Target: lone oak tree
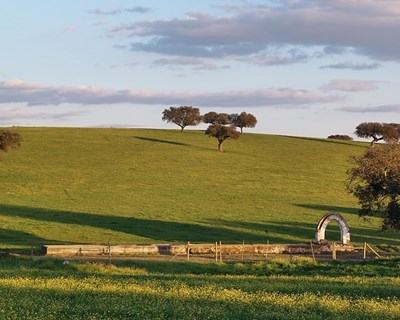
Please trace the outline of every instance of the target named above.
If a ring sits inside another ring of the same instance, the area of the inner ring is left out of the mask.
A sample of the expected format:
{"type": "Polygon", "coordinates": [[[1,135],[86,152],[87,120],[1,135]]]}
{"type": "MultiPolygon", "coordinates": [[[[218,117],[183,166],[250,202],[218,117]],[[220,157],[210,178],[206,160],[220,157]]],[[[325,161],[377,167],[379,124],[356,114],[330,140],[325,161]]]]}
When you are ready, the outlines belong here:
{"type": "Polygon", "coordinates": [[[357,198],[361,207],[359,213],[361,216],[372,215],[381,215],[383,219],[382,222],[382,229],[391,229],[400,230],[400,145],[397,143],[389,143],[375,148],[370,148],[361,156],[351,158],[354,165],[348,172],[347,190],[357,198]]]}
{"type": "Polygon", "coordinates": [[[236,127],[232,126],[227,126],[220,124],[216,123],[218,124],[213,124],[209,126],[205,132],[206,135],[214,137],[218,140],[218,151],[221,152],[223,151],[222,147],[222,143],[228,138],[237,139],[239,138],[240,134],[236,129],[236,127]]]}
{"type": "Polygon", "coordinates": [[[199,109],[191,106],[181,106],[179,107],[171,107],[163,111],[163,115],[162,120],[164,121],[171,122],[177,125],[181,128],[181,133],[186,126],[194,126],[199,124],[202,120],[199,109]]]}
{"type": "Polygon", "coordinates": [[[232,114],[229,116],[230,122],[233,125],[240,128],[241,132],[242,134],[243,132],[243,128],[254,128],[257,123],[257,120],[255,116],[249,113],[243,112],[239,114],[232,114]]]}
{"type": "Polygon", "coordinates": [[[377,142],[383,140],[387,142],[398,141],[400,136],[400,126],[397,124],[392,123],[392,124],[373,122],[363,122],[356,127],[355,133],[358,137],[363,138],[372,138],[371,145],[372,146],[377,142]]]}

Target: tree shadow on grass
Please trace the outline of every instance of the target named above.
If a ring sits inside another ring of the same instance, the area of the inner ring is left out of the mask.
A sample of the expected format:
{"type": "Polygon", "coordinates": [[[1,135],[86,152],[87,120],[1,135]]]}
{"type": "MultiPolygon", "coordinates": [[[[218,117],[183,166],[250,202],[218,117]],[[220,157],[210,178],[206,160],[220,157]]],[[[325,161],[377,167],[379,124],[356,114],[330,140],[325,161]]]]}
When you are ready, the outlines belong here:
{"type": "MultiPolygon", "coordinates": [[[[244,228],[260,232],[264,232],[266,238],[272,243],[292,243],[307,242],[314,239],[318,221],[315,222],[315,224],[311,223],[294,221],[282,221],[254,222],[230,221],[225,220],[220,222],[224,225],[239,228],[244,228]],[[295,239],[299,240],[292,241],[291,238],[295,239]],[[297,239],[299,238],[304,239],[304,241],[297,239]],[[278,237],[275,235],[277,234],[281,235],[278,237]]],[[[352,242],[361,243],[365,241],[372,243],[384,243],[391,244],[400,243],[400,234],[395,232],[384,232],[379,229],[372,229],[367,227],[356,227],[349,225],[352,242]]],[[[327,231],[327,241],[340,241],[340,229],[339,225],[336,221],[332,221],[328,226],[327,231]]]]}
{"type": "Polygon", "coordinates": [[[140,140],[152,142],[159,143],[169,144],[174,145],[185,146],[189,146],[188,144],[174,141],[160,139],[154,138],[145,137],[135,136],[135,138],[140,140]]]}
{"type": "Polygon", "coordinates": [[[358,211],[360,211],[356,208],[345,207],[329,205],[311,204],[292,204],[295,206],[303,208],[315,210],[320,211],[325,211],[326,213],[330,212],[334,212],[350,214],[358,215],[358,211]]]}
{"type": "MultiPolygon", "coordinates": [[[[229,243],[242,241],[243,240],[255,242],[265,242],[265,237],[249,232],[235,230],[224,225],[220,226],[181,222],[144,219],[133,217],[107,215],[78,212],[73,212],[23,206],[5,205],[0,205],[0,216],[7,216],[11,219],[14,217],[25,218],[43,222],[43,223],[50,222],[81,226],[86,226],[103,229],[105,234],[105,240],[110,238],[106,234],[110,230],[138,236],[148,238],[150,242],[165,242],[172,243],[177,242],[208,243],[218,241],[229,242],[229,243]]],[[[48,241],[43,239],[44,242],[51,243],[55,243],[58,239],[52,239],[48,241]]],[[[30,239],[27,234],[26,241],[30,239]]],[[[75,238],[79,239],[78,233],[75,238]]]]}
{"type": "Polygon", "coordinates": [[[303,137],[287,136],[283,135],[282,137],[290,138],[292,139],[309,141],[316,142],[325,143],[336,144],[345,145],[350,147],[354,147],[365,148],[367,145],[367,143],[356,141],[349,141],[341,140],[329,139],[315,138],[307,137],[303,137]]]}

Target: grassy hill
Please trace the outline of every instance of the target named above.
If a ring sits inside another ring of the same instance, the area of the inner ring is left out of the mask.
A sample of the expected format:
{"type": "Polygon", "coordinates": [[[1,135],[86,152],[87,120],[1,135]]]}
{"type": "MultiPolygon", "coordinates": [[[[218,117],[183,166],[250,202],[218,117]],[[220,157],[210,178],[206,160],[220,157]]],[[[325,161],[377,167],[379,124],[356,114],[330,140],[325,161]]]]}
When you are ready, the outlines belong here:
{"type": "MultiPolygon", "coordinates": [[[[14,128],[24,137],[21,150],[0,155],[0,247],[13,247],[59,243],[113,243],[212,242],[220,240],[224,242],[293,243],[313,240],[316,225],[323,214],[330,211],[341,212],[349,223],[353,242],[386,243],[400,243],[400,233],[380,231],[380,220],[376,218],[365,221],[357,216],[357,202],[344,189],[349,156],[364,152],[366,144],[294,137],[264,135],[244,133],[237,141],[225,141],[225,153],[215,152],[217,141],[197,131],[123,129],[32,128],[14,128]]],[[[329,239],[336,242],[339,238],[339,227],[330,225],[327,234],[329,239]]]]}

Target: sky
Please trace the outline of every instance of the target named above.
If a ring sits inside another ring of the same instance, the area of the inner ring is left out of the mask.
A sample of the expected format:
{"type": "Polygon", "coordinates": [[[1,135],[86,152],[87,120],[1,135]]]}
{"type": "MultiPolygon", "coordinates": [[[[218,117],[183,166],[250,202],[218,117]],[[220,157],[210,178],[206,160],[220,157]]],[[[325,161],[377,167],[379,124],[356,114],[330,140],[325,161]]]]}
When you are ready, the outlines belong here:
{"type": "MultiPolygon", "coordinates": [[[[323,138],[333,134],[346,134],[354,137],[355,127],[362,122],[400,122],[400,41],[400,0],[263,0],[201,0],[196,1],[174,0],[88,0],[84,1],[48,0],[0,0],[2,11],[0,22],[0,126],[114,127],[180,129],[172,124],[162,121],[162,111],[172,106],[190,105],[199,108],[202,114],[212,111],[231,113],[247,112],[255,115],[258,121],[257,126],[246,132],[323,138]]],[[[205,129],[204,123],[192,129],[205,129]]]]}

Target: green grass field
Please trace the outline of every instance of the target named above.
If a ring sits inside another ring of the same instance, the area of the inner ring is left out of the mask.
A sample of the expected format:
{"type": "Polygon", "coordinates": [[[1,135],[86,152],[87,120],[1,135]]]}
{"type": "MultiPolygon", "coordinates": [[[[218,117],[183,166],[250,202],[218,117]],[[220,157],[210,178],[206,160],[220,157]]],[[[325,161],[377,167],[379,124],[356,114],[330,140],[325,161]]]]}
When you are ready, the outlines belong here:
{"type": "MultiPolygon", "coordinates": [[[[371,244],[400,244],[400,233],[380,231],[380,218],[372,218],[366,221],[357,216],[357,201],[346,192],[344,187],[349,156],[362,153],[368,145],[361,143],[244,133],[239,140],[224,142],[225,153],[216,152],[217,140],[197,131],[125,129],[32,128],[12,128],[23,136],[22,149],[0,154],[0,246],[4,248],[38,246],[55,243],[104,243],[121,244],[177,242],[215,242],[291,243],[306,242],[314,238],[315,227],[322,215],[330,211],[338,211],[347,219],[354,244],[366,241],[371,244]]],[[[328,240],[339,241],[339,227],[331,224],[328,229],[328,240]]]]}
{"type": "Polygon", "coordinates": [[[398,271],[400,266],[399,260],[378,261],[367,263],[314,263],[310,260],[263,262],[252,264],[212,264],[141,262],[125,261],[115,265],[72,261],[64,265],[62,260],[44,259],[31,260],[19,259],[0,260],[0,318],[4,320],[13,319],[98,319],[259,319],[306,320],[323,319],[359,320],[400,319],[399,285],[398,271]]]}

